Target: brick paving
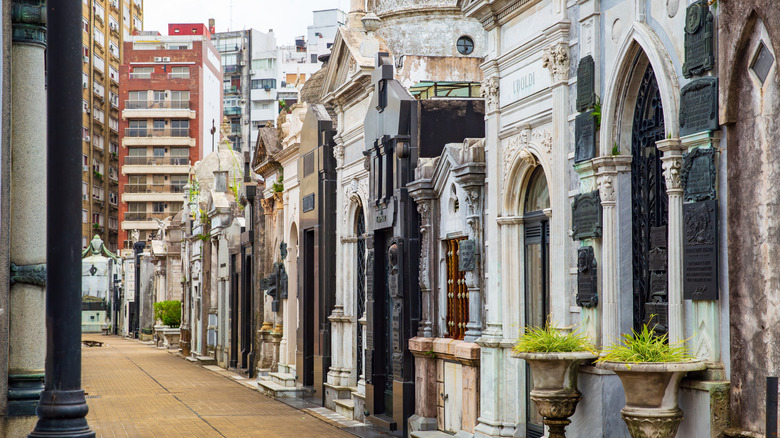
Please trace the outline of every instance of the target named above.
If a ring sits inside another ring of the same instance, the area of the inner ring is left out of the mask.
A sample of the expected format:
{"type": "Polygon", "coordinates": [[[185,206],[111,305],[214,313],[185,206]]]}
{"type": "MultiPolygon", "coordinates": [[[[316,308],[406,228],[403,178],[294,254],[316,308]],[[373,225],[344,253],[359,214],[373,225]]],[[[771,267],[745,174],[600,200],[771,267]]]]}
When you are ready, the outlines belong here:
{"type": "Polygon", "coordinates": [[[103,347],[82,347],[82,384],[86,392],[89,409],[88,422],[98,437],[350,437],[353,436],[304,412],[267,397],[225,374],[217,374],[147,344],[112,336],[92,335],[83,338],[104,342],[103,347]]]}

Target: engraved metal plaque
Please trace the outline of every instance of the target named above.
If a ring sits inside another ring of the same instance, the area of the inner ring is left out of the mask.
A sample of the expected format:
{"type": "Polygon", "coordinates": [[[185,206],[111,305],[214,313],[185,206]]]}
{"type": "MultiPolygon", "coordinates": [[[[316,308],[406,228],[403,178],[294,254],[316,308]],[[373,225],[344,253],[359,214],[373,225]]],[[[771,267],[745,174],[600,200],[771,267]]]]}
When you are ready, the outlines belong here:
{"type": "Polygon", "coordinates": [[[696,148],[683,155],[683,160],[680,177],[684,192],[684,202],[695,202],[716,199],[716,178],[717,172],[715,164],[715,150],[711,148],[696,148]]]}
{"type": "Polygon", "coordinates": [[[658,227],[651,227],[650,232],[650,248],[667,248],[667,226],[660,226],[658,227]]]}
{"type": "Polygon", "coordinates": [[[578,262],[577,285],[577,291],[576,302],[578,306],[589,308],[597,307],[598,303],[598,298],[597,287],[598,283],[597,278],[597,263],[594,256],[594,252],[592,246],[586,246],[578,249],[578,262]]]}
{"type": "Polygon", "coordinates": [[[717,203],[716,199],[683,205],[683,265],[684,287],[684,299],[697,300],[718,300],[718,288],[717,203]]]}
{"type": "Polygon", "coordinates": [[[307,195],[302,198],[302,212],[307,212],[315,209],[315,195],[316,194],[312,193],[307,195]]]}
{"type": "Polygon", "coordinates": [[[576,117],[575,124],[575,136],[576,140],[575,159],[575,163],[577,163],[594,158],[596,154],[596,121],[591,112],[589,111],[580,114],[576,117]]]}
{"type": "Polygon", "coordinates": [[[700,132],[716,130],[719,126],[718,117],[718,79],[714,77],[707,77],[694,80],[683,87],[681,91],[679,119],[680,129],[680,135],[683,136],[700,132]]]}
{"type": "Polygon", "coordinates": [[[713,29],[713,17],[706,0],[698,0],[689,6],[686,11],[684,52],[685,50],[685,60],[682,70],[685,77],[688,78],[694,75],[700,75],[705,71],[711,70],[714,66],[713,29]]]}
{"type": "Polygon", "coordinates": [[[572,205],[572,236],[574,240],[581,240],[589,238],[598,238],[602,236],[602,211],[599,191],[597,190],[591,192],[577,195],[575,195],[572,205]]]}
{"type": "Polygon", "coordinates": [[[580,60],[577,71],[577,93],[576,108],[579,113],[595,106],[596,101],[595,88],[595,64],[592,56],[588,55],[580,60]]]}
{"type": "Polygon", "coordinates": [[[459,242],[458,258],[459,262],[459,271],[474,271],[476,268],[476,241],[468,239],[470,240],[464,240],[459,242]]]}
{"type": "Polygon", "coordinates": [[[665,248],[655,247],[657,248],[652,248],[649,252],[648,269],[651,271],[666,271],[667,267],[667,249],[665,248]]]}

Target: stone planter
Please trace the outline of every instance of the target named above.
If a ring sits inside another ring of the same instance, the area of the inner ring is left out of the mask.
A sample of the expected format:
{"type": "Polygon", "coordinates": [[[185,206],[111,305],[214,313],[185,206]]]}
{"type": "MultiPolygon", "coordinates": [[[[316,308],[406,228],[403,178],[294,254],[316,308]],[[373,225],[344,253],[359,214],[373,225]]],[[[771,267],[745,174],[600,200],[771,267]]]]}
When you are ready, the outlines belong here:
{"type": "Polygon", "coordinates": [[[156,347],[160,347],[163,341],[164,336],[163,335],[164,330],[171,328],[167,325],[165,325],[159,324],[161,325],[156,325],[154,326],[153,337],[153,342],[154,340],[156,347]]]}
{"type": "Polygon", "coordinates": [[[597,355],[587,352],[547,353],[520,353],[512,352],[512,357],[523,359],[528,363],[531,369],[534,387],[530,393],[531,400],[535,403],[538,411],[544,418],[544,424],[550,428],[550,438],[565,438],[565,428],[570,422],[569,417],[574,414],[577,405],[581,398],[581,394],[577,388],[579,366],[582,362],[595,359],[597,355]]]}
{"type": "Polygon", "coordinates": [[[626,404],[621,413],[630,433],[633,438],[674,438],[680,423],[683,418],[683,412],[678,405],[678,394],[680,382],[687,372],[706,369],[706,365],[700,361],[660,363],[634,363],[612,362],[607,361],[595,364],[599,368],[615,372],[621,380],[624,389],[626,404]]]}
{"type": "Polygon", "coordinates": [[[179,346],[181,334],[180,328],[170,328],[162,330],[163,340],[163,346],[168,349],[178,348],[179,346]]]}

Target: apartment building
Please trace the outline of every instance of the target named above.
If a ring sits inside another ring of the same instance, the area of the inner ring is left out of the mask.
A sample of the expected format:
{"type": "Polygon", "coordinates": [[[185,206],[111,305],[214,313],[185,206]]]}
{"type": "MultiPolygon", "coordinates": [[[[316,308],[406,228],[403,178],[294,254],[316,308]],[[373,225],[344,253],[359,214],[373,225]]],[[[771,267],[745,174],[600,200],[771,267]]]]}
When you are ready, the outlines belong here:
{"type": "Polygon", "coordinates": [[[119,70],[123,53],[123,44],[128,35],[143,29],[143,0],[83,0],[83,49],[83,123],[82,127],[83,151],[82,248],[86,247],[95,234],[99,235],[111,251],[117,251],[119,226],[118,203],[119,185],[119,70]]]}
{"type": "MultiPolygon", "coordinates": [[[[223,115],[228,118],[231,128],[229,138],[235,151],[250,151],[256,141],[258,128],[264,126],[269,121],[274,123],[276,118],[277,60],[276,38],[272,29],[266,33],[253,29],[247,30],[213,33],[212,41],[221,55],[223,78],[223,115]]],[[[214,31],[214,21],[210,19],[210,29],[214,31]]]]}
{"type": "Polygon", "coordinates": [[[219,138],[218,130],[222,120],[222,75],[219,53],[211,42],[211,34],[204,24],[170,24],[166,37],[156,32],[140,32],[127,38],[124,44],[124,61],[120,68],[121,85],[119,94],[121,115],[120,126],[120,218],[121,222],[119,235],[124,247],[131,247],[131,232],[137,229],[139,240],[144,241],[159,229],[159,222],[173,216],[181,210],[184,200],[184,188],[188,181],[190,166],[215,149],[215,145],[219,138]]]}

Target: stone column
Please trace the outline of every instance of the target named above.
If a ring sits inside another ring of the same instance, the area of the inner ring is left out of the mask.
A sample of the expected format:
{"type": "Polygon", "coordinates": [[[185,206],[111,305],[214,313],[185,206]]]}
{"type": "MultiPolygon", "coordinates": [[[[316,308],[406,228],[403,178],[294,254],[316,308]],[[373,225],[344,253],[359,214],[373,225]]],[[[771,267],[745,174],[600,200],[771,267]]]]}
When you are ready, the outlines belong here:
{"type": "Polygon", "coordinates": [[[550,205],[552,212],[550,223],[550,308],[552,320],[564,325],[569,324],[569,267],[567,262],[572,243],[568,233],[571,221],[571,210],[568,197],[569,185],[568,137],[569,125],[568,119],[569,99],[568,85],[570,62],[568,43],[568,25],[563,30],[555,29],[552,36],[562,40],[549,47],[543,56],[543,65],[549,69],[551,77],[552,105],[552,142],[548,151],[551,168],[547,170],[550,183],[550,205]]]}
{"type": "Polygon", "coordinates": [[[43,388],[46,353],[46,273],[47,159],[46,148],[47,142],[45,69],[46,25],[43,7],[23,4],[14,0],[12,16],[13,33],[11,55],[11,142],[10,201],[10,254],[11,270],[9,307],[8,362],[8,402],[5,428],[0,429],[0,435],[23,436],[32,430],[36,422],[35,410],[43,388]]]}
{"type": "Polygon", "coordinates": [[[436,210],[437,196],[431,185],[431,175],[423,175],[422,172],[430,172],[432,168],[428,167],[418,167],[416,174],[417,180],[409,184],[409,194],[417,204],[417,210],[420,215],[420,243],[419,281],[421,296],[421,315],[416,336],[429,338],[433,336],[433,325],[435,304],[432,289],[435,279],[436,267],[433,262],[436,253],[434,241],[436,231],[434,225],[433,218],[436,210]]]}
{"type": "Polygon", "coordinates": [[[667,268],[668,282],[668,324],[669,341],[673,343],[679,342],[685,339],[683,320],[683,250],[682,246],[683,238],[682,206],[683,202],[683,192],[680,175],[682,163],[682,153],[679,139],[667,139],[656,142],[657,148],[663,153],[662,160],[668,198],[668,264],[667,268]]]}
{"type": "Polygon", "coordinates": [[[600,307],[602,312],[602,332],[601,345],[608,345],[617,340],[620,332],[619,318],[618,297],[619,292],[618,288],[617,243],[617,237],[616,193],[617,175],[613,168],[599,169],[597,180],[603,211],[602,215],[603,221],[603,237],[601,271],[602,282],[600,307]]]}

